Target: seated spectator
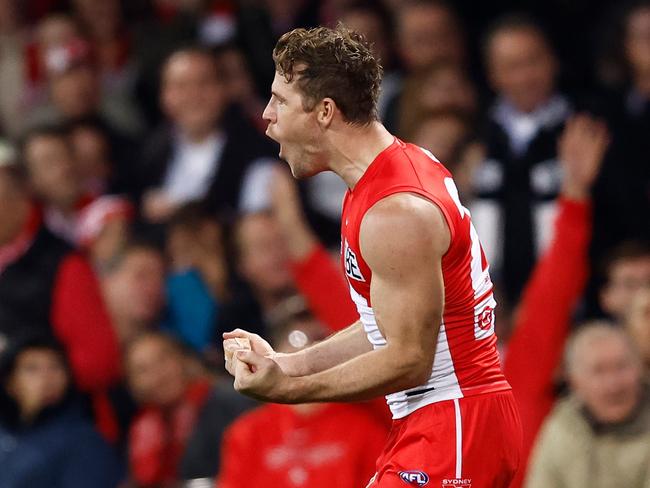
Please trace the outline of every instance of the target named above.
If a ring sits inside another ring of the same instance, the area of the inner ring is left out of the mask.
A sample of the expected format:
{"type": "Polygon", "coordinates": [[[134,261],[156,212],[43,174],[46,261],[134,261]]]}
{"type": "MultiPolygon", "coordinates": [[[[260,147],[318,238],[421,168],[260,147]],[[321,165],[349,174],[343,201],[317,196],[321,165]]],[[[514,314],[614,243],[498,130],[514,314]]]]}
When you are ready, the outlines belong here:
{"type": "Polygon", "coordinates": [[[15,167],[2,166],[0,172],[0,334],[9,340],[24,331],[22,324],[38,324],[39,332],[52,334],[60,340],[66,350],[76,384],[84,392],[99,391],[111,385],[119,375],[119,352],[116,338],[95,275],[87,262],[64,242],[52,234],[43,224],[43,220],[38,209],[31,201],[24,181],[15,167]]]}
{"type": "Polygon", "coordinates": [[[220,69],[211,53],[198,48],[177,50],[169,57],[162,71],[161,105],[168,119],[147,141],[139,167],[140,183],[143,191],[141,212],[147,221],[153,223],[166,222],[180,206],[188,202],[205,200],[212,213],[231,214],[238,209],[247,207],[249,201],[256,201],[261,190],[255,183],[255,169],[259,168],[269,156],[275,154],[272,144],[251,127],[237,111],[226,112],[227,96],[220,69]]]}
{"type": "Polygon", "coordinates": [[[122,475],[115,453],[94,428],[73,391],[64,349],[57,343],[46,336],[35,335],[14,339],[6,351],[0,355],[0,446],[0,485],[4,488],[50,487],[55,488],[82,488],[95,487],[115,488],[122,475]]]}
{"type": "Polygon", "coordinates": [[[53,233],[73,245],[77,244],[78,221],[79,211],[96,197],[84,191],[67,128],[59,125],[35,128],[25,136],[22,146],[22,161],[29,184],[34,195],[43,205],[45,223],[53,233]]]}
{"type": "Polygon", "coordinates": [[[435,112],[424,115],[414,126],[412,134],[408,139],[411,142],[428,150],[451,171],[453,171],[456,163],[454,160],[460,146],[468,137],[470,133],[470,125],[468,119],[461,112],[451,110],[447,111],[435,112]]]}
{"type": "Polygon", "coordinates": [[[135,111],[135,105],[129,101],[103,91],[96,62],[96,58],[91,45],[82,38],[76,37],[63,44],[53,46],[44,53],[49,97],[49,102],[35,107],[28,116],[28,127],[48,123],[69,122],[81,118],[95,117],[103,121],[110,133],[111,140],[120,143],[129,143],[131,138],[142,130],[139,116],[135,111]]]}
{"type": "Polygon", "coordinates": [[[625,332],[609,325],[596,323],[584,326],[575,333],[566,346],[566,368],[571,394],[568,398],[559,402],[544,425],[534,451],[526,483],[526,488],[546,488],[552,486],[569,486],[577,488],[592,488],[620,486],[644,488],[650,485],[650,468],[647,461],[650,457],[650,389],[643,383],[642,364],[638,352],[625,332]]]}
{"type": "MultiPolygon", "coordinates": [[[[411,79],[419,78],[431,67],[438,64],[447,64],[463,70],[467,56],[463,30],[459,20],[450,3],[436,0],[408,0],[395,6],[395,20],[398,55],[404,69],[404,76],[411,79]]],[[[383,121],[391,132],[398,133],[403,106],[403,95],[407,90],[409,84],[405,82],[387,103],[383,121]]],[[[456,93],[455,89],[449,93],[456,93]]]]}
{"type": "Polygon", "coordinates": [[[222,226],[201,204],[188,204],[176,212],[169,223],[167,234],[167,253],[170,260],[171,270],[166,282],[168,301],[167,305],[168,311],[165,327],[177,337],[201,353],[209,346],[215,334],[215,329],[223,305],[230,300],[230,274],[227,266],[222,226]]]}
{"type": "Polygon", "coordinates": [[[214,477],[220,468],[219,448],[224,430],[241,413],[252,406],[253,402],[236,393],[229,382],[214,384],[204,374],[195,372],[189,366],[190,360],[176,341],[161,333],[149,332],[138,337],[129,344],[125,356],[126,371],[131,392],[140,406],[140,411],[130,428],[129,443],[129,459],[131,476],[139,487],[166,486],[182,479],[214,477]]]}
{"type": "Polygon", "coordinates": [[[142,242],[130,242],[116,257],[102,275],[102,287],[107,306],[119,341],[123,347],[140,334],[144,332],[160,326],[162,320],[165,303],[165,291],[164,287],[165,273],[165,265],[163,253],[156,247],[150,244],[142,242]]]}
{"type": "Polygon", "coordinates": [[[396,14],[397,35],[399,54],[406,68],[409,73],[416,73],[438,62],[452,62],[460,65],[464,63],[466,55],[463,34],[458,18],[449,5],[443,1],[429,0],[408,0],[398,7],[396,14]]]}
{"type": "Polygon", "coordinates": [[[400,99],[397,131],[398,135],[410,141],[417,122],[426,114],[432,112],[443,112],[454,111],[464,116],[469,121],[473,122],[477,111],[477,96],[475,87],[464,70],[456,64],[449,62],[439,62],[427,68],[422,72],[412,75],[405,79],[400,99]]]}
{"type": "MultiPolygon", "coordinates": [[[[279,487],[346,488],[365,486],[375,471],[375,463],[386,439],[387,429],[358,404],[331,404],[291,405],[268,404],[242,416],[227,431],[222,447],[222,467],[217,484],[218,488],[243,488],[249,486],[279,487]]],[[[272,342],[276,351],[288,353],[297,351],[325,337],[326,331],[315,319],[303,310],[292,310],[288,306],[284,316],[273,329],[272,342]]]]}
{"type": "Polygon", "coordinates": [[[504,292],[511,303],[516,302],[538,254],[542,250],[550,232],[555,199],[560,189],[561,173],[558,161],[562,156],[557,154],[557,142],[570,111],[569,100],[557,90],[556,81],[558,69],[557,62],[548,40],[538,25],[530,18],[518,15],[509,15],[500,19],[489,29],[485,39],[485,62],[490,84],[497,97],[490,111],[485,136],[486,148],[486,160],[477,170],[474,185],[475,200],[470,207],[474,222],[496,279],[503,283],[504,292]]]}
{"type": "Polygon", "coordinates": [[[625,322],[625,316],[630,310],[636,294],[641,291],[650,289],[650,244],[642,242],[627,242],[620,245],[611,251],[610,255],[605,261],[603,268],[605,281],[600,290],[600,307],[609,317],[621,324],[625,322]]]}
{"type": "Polygon", "coordinates": [[[131,195],[135,193],[135,185],[132,165],[133,159],[132,147],[111,139],[110,130],[99,118],[86,118],[73,121],[69,126],[70,139],[74,152],[79,174],[84,190],[93,194],[127,194],[131,195]]]}

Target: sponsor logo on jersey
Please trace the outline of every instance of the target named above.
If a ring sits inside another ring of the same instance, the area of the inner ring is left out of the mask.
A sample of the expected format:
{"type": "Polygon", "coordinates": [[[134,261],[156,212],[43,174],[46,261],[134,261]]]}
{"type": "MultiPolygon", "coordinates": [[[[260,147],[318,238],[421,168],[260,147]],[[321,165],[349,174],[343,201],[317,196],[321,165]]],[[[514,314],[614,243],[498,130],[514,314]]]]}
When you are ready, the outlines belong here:
{"type": "Polygon", "coordinates": [[[471,488],[472,484],[472,479],[453,478],[455,479],[443,479],[441,488],[471,488]]]}
{"type": "Polygon", "coordinates": [[[429,478],[427,474],[421,471],[413,470],[408,471],[400,471],[399,474],[401,480],[408,484],[415,486],[425,486],[429,483],[429,478]]]}
{"type": "Polygon", "coordinates": [[[358,281],[365,282],[365,279],[362,274],[358,265],[357,257],[353,250],[349,246],[346,239],[344,246],[344,253],[345,271],[347,276],[358,281]]]}

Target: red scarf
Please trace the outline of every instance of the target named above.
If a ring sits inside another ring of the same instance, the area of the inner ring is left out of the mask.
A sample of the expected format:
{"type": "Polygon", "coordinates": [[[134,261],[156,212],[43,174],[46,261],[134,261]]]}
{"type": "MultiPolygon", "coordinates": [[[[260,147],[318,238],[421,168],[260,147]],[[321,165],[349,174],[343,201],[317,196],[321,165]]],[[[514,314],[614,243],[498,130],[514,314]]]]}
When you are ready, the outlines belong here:
{"type": "Polygon", "coordinates": [[[212,388],[211,384],[204,380],[199,380],[191,385],[186,391],[184,399],[170,410],[164,410],[158,407],[147,407],[137,416],[130,430],[129,447],[129,461],[132,475],[139,484],[146,486],[176,481],[178,465],[184,452],[187,441],[195,426],[199,413],[207,400],[212,388]]]}

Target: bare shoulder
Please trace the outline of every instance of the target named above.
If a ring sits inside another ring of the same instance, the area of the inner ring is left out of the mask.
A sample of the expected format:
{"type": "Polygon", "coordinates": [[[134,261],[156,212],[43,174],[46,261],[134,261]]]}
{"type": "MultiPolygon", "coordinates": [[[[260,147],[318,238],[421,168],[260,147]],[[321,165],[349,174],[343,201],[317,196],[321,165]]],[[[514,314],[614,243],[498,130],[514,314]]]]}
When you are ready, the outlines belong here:
{"type": "Polygon", "coordinates": [[[360,247],[364,258],[373,269],[377,266],[381,266],[385,259],[403,264],[421,259],[438,259],[449,249],[451,234],[441,210],[436,204],[425,198],[412,193],[397,193],[380,200],[368,210],[362,221],[360,231],[360,247]]]}

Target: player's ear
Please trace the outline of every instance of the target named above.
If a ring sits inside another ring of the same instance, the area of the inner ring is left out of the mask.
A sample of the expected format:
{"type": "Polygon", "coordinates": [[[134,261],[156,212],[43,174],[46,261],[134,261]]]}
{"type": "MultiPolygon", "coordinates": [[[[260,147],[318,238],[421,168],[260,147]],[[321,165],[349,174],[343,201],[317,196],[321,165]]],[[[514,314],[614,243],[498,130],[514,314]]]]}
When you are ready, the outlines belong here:
{"type": "Polygon", "coordinates": [[[327,128],[331,123],[333,119],[336,108],[336,104],[332,98],[326,97],[318,104],[317,109],[317,118],[318,122],[322,127],[327,128]]]}

